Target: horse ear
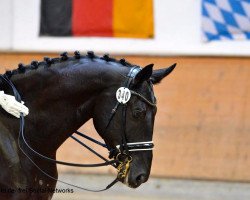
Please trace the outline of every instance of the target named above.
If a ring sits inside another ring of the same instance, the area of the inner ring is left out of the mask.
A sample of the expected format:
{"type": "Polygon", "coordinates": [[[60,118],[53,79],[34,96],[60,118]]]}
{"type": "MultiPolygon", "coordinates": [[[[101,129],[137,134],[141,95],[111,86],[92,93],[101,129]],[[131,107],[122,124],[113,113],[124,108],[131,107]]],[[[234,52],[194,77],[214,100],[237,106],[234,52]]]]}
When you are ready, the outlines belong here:
{"type": "Polygon", "coordinates": [[[161,82],[160,81],[172,72],[176,66],[176,63],[171,66],[167,68],[156,70],[154,70],[151,77],[150,78],[150,79],[153,84],[157,84],[161,82]]]}
{"type": "Polygon", "coordinates": [[[142,83],[144,81],[149,80],[152,74],[153,70],[153,65],[155,64],[150,64],[148,65],[143,68],[142,69],[142,70],[138,72],[134,78],[133,82],[135,85],[138,84],[142,83]]]}

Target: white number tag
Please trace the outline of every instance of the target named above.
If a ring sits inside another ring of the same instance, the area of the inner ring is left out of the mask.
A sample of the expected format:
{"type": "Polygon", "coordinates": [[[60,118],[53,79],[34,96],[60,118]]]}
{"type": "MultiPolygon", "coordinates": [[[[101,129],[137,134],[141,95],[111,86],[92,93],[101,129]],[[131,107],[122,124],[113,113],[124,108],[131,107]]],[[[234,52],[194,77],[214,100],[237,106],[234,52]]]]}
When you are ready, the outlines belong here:
{"type": "Polygon", "coordinates": [[[130,100],[131,94],[131,93],[129,89],[124,87],[120,87],[116,92],[116,97],[118,102],[124,104],[125,104],[130,100]]]}

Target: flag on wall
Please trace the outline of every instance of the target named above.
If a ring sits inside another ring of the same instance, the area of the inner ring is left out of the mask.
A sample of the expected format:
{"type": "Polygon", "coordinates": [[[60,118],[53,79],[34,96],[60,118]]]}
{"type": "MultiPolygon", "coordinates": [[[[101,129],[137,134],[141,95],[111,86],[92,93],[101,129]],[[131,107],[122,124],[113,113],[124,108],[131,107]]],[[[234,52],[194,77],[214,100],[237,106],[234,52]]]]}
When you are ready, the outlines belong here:
{"type": "Polygon", "coordinates": [[[146,38],[151,38],[154,36],[153,25],[153,0],[41,0],[41,10],[40,33],[41,36],[92,36],[115,37],[146,38]]]}
{"type": "Polygon", "coordinates": [[[202,0],[202,32],[204,41],[219,40],[239,40],[250,39],[250,0],[202,0]]]}

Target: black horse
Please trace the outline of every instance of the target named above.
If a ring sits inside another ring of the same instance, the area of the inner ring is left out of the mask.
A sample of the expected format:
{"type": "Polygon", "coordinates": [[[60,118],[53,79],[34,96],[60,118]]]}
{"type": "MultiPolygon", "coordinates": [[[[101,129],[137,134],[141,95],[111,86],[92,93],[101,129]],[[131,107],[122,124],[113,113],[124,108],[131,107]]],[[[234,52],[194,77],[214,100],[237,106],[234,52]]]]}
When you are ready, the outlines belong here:
{"type": "MultiPolygon", "coordinates": [[[[46,58],[41,62],[34,61],[26,66],[19,64],[18,69],[6,72],[5,76],[13,83],[29,110],[29,115],[25,117],[25,136],[27,143],[39,153],[52,159],[56,159],[56,152],[60,145],[88,120],[93,117],[94,127],[110,149],[120,150],[116,153],[112,152],[111,157],[117,158],[121,148],[127,150],[129,143],[137,142],[152,141],[154,120],[156,112],[155,99],[152,84],[157,84],[174,69],[175,65],[165,69],[152,70],[152,64],[142,68],[131,64],[122,59],[118,61],[106,55],[99,57],[92,52],[88,52],[86,56],[81,55],[76,51],[74,56],[70,57],[65,53],[58,58],[46,58]],[[128,87],[133,92],[130,100],[122,106],[117,106],[116,92],[121,86],[128,87]]],[[[19,142],[26,155],[21,151],[18,144],[19,132],[19,120],[1,109],[0,111],[0,199],[51,199],[54,192],[30,192],[29,188],[51,191],[55,189],[56,181],[43,173],[37,166],[53,177],[57,178],[57,172],[56,163],[43,159],[27,147],[22,139],[19,142]]],[[[147,181],[150,172],[152,157],[152,151],[129,151],[129,155],[132,159],[129,170],[122,182],[134,188],[147,181]]],[[[2,90],[9,94],[13,92],[2,79],[0,85],[2,90]]]]}

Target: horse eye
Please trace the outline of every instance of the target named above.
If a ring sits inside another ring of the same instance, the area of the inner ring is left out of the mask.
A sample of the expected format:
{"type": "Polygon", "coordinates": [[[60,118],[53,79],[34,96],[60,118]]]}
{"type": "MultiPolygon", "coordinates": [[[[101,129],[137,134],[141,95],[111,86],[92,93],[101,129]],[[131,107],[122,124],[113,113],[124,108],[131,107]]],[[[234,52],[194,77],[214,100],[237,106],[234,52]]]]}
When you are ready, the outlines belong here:
{"type": "Polygon", "coordinates": [[[146,114],[146,110],[138,108],[136,108],[133,112],[133,117],[139,119],[144,119],[146,114]]]}

